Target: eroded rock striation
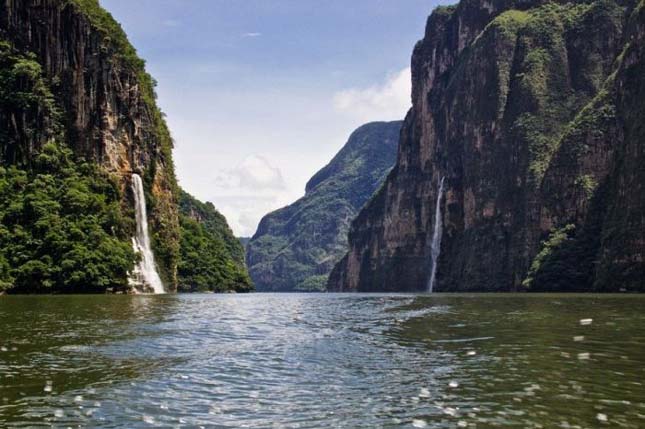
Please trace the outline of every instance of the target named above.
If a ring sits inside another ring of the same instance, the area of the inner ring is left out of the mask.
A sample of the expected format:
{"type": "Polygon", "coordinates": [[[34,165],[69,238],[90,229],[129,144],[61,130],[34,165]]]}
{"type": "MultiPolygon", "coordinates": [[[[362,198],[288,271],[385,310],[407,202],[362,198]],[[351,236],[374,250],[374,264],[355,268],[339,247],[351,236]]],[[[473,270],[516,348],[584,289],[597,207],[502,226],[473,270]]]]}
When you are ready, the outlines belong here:
{"type": "MultiPolygon", "coordinates": [[[[0,2],[0,41],[7,57],[21,58],[6,66],[13,86],[12,93],[4,94],[0,111],[0,122],[3,128],[0,140],[0,151],[3,165],[16,165],[31,171],[35,159],[47,143],[55,140],[72,150],[76,165],[86,161],[99,166],[102,174],[117,183],[122,215],[132,219],[132,197],[129,184],[133,171],[143,176],[149,213],[153,245],[159,270],[167,290],[174,290],[177,284],[176,271],[179,249],[179,227],[177,207],[177,189],[172,158],[172,141],[164,120],[155,102],[154,83],[121,28],[96,0],[7,0],[0,2]],[[42,98],[22,97],[26,89],[42,98]]],[[[121,236],[131,235],[133,226],[125,222],[125,231],[106,233],[121,236]]]]}
{"type": "Polygon", "coordinates": [[[401,125],[401,121],[371,123],[358,128],[350,137],[347,143],[328,165],[315,174],[307,184],[305,196],[289,206],[269,214],[262,219],[256,233],[247,246],[247,261],[251,277],[259,291],[309,291],[324,290],[329,272],[346,251],[349,225],[364,204],[381,184],[395,161],[401,125]]]}
{"type": "Polygon", "coordinates": [[[384,185],[353,222],[349,235],[349,251],[330,276],[329,289],[343,291],[424,291],[430,274],[430,243],[440,179],[445,176],[444,231],[434,291],[620,291],[645,291],[645,127],[644,56],[645,2],[638,0],[541,1],[535,0],[462,0],[457,6],[436,8],[428,20],[425,36],[415,47],[412,60],[413,105],[404,122],[397,163],[384,185]]]}

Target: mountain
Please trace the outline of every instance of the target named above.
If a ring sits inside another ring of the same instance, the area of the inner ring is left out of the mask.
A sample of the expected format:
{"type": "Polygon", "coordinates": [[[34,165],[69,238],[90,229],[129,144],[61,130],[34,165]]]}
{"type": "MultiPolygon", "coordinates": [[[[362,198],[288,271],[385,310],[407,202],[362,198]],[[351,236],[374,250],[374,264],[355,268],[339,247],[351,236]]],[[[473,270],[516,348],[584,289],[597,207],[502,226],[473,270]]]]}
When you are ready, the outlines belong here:
{"type": "Polygon", "coordinates": [[[247,245],[247,261],[251,277],[259,291],[303,291],[324,290],[329,272],[345,251],[347,244],[346,237],[350,222],[373,193],[380,186],[396,159],[401,121],[372,123],[362,126],[353,133],[346,144],[330,163],[314,175],[307,184],[305,196],[291,205],[266,215],[261,221],[256,233],[247,245]]]}
{"type": "Polygon", "coordinates": [[[645,126],[645,1],[637,0],[542,1],[538,0],[462,0],[457,6],[436,8],[428,20],[425,36],[415,47],[412,60],[413,104],[403,126],[398,161],[383,187],[359,214],[349,232],[349,252],[334,269],[329,281],[329,290],[356,291],[425,291],[432,268],[431,250],[440,182],[445,178],[445,195],[441,195],[439,211],[443,225],[435,291],[645,291],[645,126]]]}
{"type": "Polygon", "coordinates": [[[250,282],[244,265],[242,248],[232,236],[224,218],[210,205],[200,203],[179,190],[175,177],[172,154],[173,143],[162,113],[156,105],[155,83],[118,23],[94,0],[9,0],[0,3],[0,293],[82,293],[131,292],[139,261],[145,259],[153,272],[151,255],[133,250],[133,237],[137,236],[135,213],[146,213],[154,259],[165,291],[174,292],[178,286],[177,268],[179,263],[181,290],[249,290],[250,282]],[[140,186],[135,174],[142,178],[143,193],[135,192],[140,186]]]}
{"type": "Polygon", "coordinates": [[[155,102],[154,83],[121,28],[95,0],[11,0],[0,3],[0,161],[3,167],[0,211],[3,232],[0,241],[0,275],[4,288],[22,292],[96,292],[128,289],[127,273],[132,271],[135,259],[131,239],[135,232],[133,200],[130,179],[134,172],[143,177],[156,259],[160,274],[168,290],[176,288],[176,267],[179,249],[176,183],[172,159],[172,141],[162,115],[155,102]]]}
{"type": "Polygon", "coordinates": [[[245,265],[243,246],[233,234],[224,216],[219,213],[211,203],[202,203],[184,191],[180,189],[179,204],[179,212],[181,231],[180,259],[178,267],[179,292],[202,292],[206,291],[223,292],[250,292],[253,287],[245,265]]]}

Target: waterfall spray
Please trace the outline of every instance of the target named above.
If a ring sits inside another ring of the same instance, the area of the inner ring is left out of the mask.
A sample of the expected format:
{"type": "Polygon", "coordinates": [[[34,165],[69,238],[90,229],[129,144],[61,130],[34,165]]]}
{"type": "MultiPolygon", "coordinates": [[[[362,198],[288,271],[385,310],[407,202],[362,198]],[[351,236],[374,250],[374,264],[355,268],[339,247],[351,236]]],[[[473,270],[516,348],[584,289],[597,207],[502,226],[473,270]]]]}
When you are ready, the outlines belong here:
{"type": "Polygon", "coordinates": [[[444,192],[444,185],[445,177],[442,177],[439,188],[437,198],[435,216],[435,222],[432,242],[431,247],[431,273],[428,285],[428,292],[433,294],[434,285],[436,277],[437,267],[441,249],[441,243],[443,231],[443,223],[441,207],[441,203],[444,192]]]}
{"type": "Polygon", "coordinates": [[[132,188],[134,196],[136,220],[136,235],[132,238],[134,250],[141,255],[141,259],[135,268],[134,272],[130,280],[131,284],[137,286],[144,286],[144,288],[151,289],[154,294],[161,294],[165,292],[162,282],[156,268],[154,257],[151,247],[148,229],[147,214],[145,196],[141,177],[137,174],[132,174],[132,188]]]}

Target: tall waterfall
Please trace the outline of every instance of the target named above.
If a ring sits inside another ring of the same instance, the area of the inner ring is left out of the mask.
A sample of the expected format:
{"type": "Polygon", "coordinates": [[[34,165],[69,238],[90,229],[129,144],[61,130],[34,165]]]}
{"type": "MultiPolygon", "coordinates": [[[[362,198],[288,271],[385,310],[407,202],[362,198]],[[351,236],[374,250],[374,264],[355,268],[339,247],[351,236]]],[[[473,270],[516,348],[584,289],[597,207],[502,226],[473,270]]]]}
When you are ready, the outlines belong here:
{"type": "Polygon", "coordinates": [[[428,292],[432,294],[436,277],[437,267],[441,249],[441,243],[443,231],[443,221],[441,207],[441,203],[444,192],[444,187],[445,177],[442,177],[439,188],[436,205],[435,222],[432,242],[431,247],[431,261],[432,265],[431,270],[431,274],[428,285],[428,292]]]}
{"type": "Polygon", "coordinates": [[[131,278],[130,283],[135,286],[142,286],[146,289],[151,290],[155,294],[161,294],[165,292],[162,282],[156,268],[154,257],[151,247],[148,228],[146,203],[142,179],[138,174],[132,174],[132,188],[134,196],[136,220],[136,236],[132,239],[135,252],[141,253],[141,260],[137,265],[131,278]]]}

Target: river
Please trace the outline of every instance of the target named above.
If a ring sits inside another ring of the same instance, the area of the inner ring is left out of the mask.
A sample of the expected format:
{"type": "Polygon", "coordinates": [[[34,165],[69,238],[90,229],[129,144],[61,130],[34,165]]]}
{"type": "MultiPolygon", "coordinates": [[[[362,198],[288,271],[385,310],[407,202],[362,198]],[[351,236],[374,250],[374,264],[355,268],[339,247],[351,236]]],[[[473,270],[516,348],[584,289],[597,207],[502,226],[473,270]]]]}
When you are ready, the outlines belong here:
{"type": "Polygon", "coordinates": [[[242,295],[83,296],[0,297],[0,427],[84,427],[119,428],[157,427],[254,428],[373,428],[426,427],[430,428],[489,427],[548,428],[645,427],[645,296],[553,295],[448,295],[252,294],[242,295]]]}

